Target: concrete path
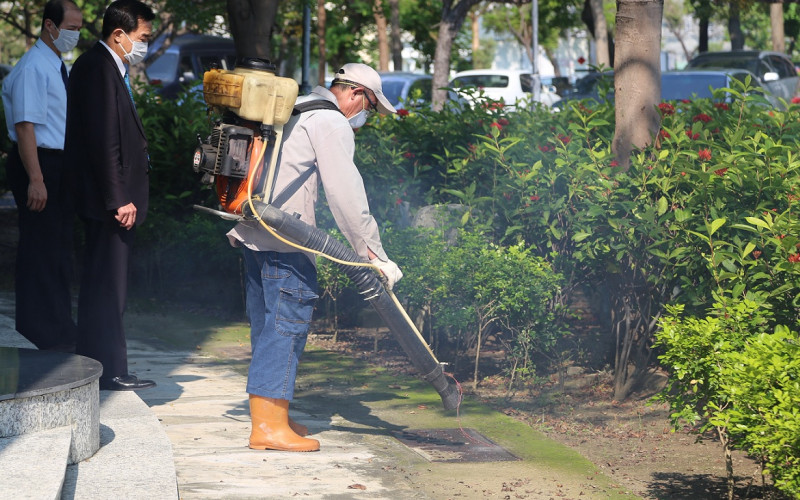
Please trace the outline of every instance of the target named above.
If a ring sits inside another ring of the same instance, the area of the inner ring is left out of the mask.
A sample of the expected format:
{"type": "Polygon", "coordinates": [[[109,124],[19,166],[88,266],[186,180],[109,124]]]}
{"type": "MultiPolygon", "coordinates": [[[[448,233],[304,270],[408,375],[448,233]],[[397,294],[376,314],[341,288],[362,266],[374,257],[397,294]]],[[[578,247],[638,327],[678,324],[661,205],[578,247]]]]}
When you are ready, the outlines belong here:
{"type": "Polygon", "coordinates": [[[250,423],[242,360],[222,361],[187,352],[171,352],[134,341],[129,346],[131,370],[141,377],[156,379],[159,387],[138,393],[158,417],[172,442],[180,499],[251,499],[292,498],[337,499],[363,498],[376,499],[521,498],[539,499],[560,498],[587,499],[630,498],[577,453],[546,440],[528,427],[502,415],[491,437],[522,460],[499,462],[473,462],[447,463],[428,460],[436,456],[406,446],[395,437],[396,431],[424,428],[459,428],[498,418],[496,411],[458,417],[435,407],[437,400],[428,405],[388,400],[378,387],[335,388],[327,386],[312,374],[304,373],[301,365],[297,396],[290,411],[294,419],[308,426],[321,444],[320,452],[300,453],[250,450],[247,446],[250,423]],[[546,443],[541,454],[529,452],[530,443],[546,443]]]}

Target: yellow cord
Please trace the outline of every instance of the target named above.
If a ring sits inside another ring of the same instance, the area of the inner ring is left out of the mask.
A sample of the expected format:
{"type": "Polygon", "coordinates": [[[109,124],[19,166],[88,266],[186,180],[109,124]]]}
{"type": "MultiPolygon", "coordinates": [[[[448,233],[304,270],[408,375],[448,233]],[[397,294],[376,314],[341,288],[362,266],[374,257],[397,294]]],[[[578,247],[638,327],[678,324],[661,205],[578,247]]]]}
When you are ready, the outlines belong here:
{"type": "MultiPolygon", "coordinates": [[[[381,273],[380,269],[375,264],[358,262],[344,261],[317,250],[307,248],[286,239],[280,235],[264,221],[256,211],[253,202],[252,192],[255,175],[251,175],[248,180],[247,191],[248,199],[247,197],[248,206],[258,222],[271,234],[280,241],[294,248],[320,256],[338,264],[356,267],[367,267],[371,268],[377,272],[381,273]]],[[[403,317],[414,332],[420,341],[426,348],[435,361],[437,359],[425,340],[392,291],[385,287],[384,288],[394,302],[398,310],[402,312],[403,317]]],[[[267,148],[265,144],[259,152],[259,156],[255,164],[257,167],[263,160],[267,148]]],[[[265,179],[265,185],[271,185],[272,179],[265,179]]]]}

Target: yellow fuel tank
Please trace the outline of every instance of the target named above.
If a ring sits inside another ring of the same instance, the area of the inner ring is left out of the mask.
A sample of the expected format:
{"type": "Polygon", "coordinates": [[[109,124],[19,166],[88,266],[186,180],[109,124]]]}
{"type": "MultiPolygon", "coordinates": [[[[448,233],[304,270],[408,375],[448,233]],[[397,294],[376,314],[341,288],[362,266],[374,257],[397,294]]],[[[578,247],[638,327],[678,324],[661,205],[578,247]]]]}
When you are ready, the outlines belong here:
{"type": "Polygon", "coordinates": [[[299,91],[299,86],[295,80],[276,76],[273,72],[257,69],[235,67],[233,71],[214,69],[207,71],[203,77],[204,97],[209,105],[227,108],[242,118],[268,125],[281,125],[286,123],[290,117],[299,91]]]}

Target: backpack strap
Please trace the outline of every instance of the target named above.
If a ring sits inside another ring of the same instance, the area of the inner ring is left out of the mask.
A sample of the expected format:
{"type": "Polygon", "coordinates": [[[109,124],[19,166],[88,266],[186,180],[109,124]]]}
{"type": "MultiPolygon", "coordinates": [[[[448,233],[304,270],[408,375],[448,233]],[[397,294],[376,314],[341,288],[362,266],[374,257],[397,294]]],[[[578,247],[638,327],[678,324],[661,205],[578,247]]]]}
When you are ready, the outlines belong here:
{"type": "MultiPolygon", "coordinates": [[[[280,207],[284,203],[301,187],[316,170],[316,166],[308,169],[295,179],[276,196],[272,198],[270,204],[276,207],[280,207]]],[[[292,115],[295,116],[305,112],[324,109],[337,111],[343,114],[336,104],[326,99],[316,99],[297,104],[293,107],[292,115]]]]}
{"type": "Polygon", "coordinates": [[[293,107],[292,115],[295,116],[308,111],[325,109],[337,111],[343,114],[336,104],[326,99],[316,99],[297,104],[293,107]]]}

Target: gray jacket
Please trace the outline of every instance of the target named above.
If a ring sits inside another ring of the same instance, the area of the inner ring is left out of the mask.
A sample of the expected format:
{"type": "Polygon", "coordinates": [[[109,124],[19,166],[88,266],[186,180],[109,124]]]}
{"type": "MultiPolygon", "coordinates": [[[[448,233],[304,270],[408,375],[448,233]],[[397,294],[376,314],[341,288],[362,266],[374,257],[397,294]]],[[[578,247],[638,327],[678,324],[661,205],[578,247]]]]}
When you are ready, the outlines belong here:
{"type": "MultiPolygon", "coordinates": [[[[355,148],[354,133],[347,119],[338,111],[322,109],[305,112],[291,117],[284,129],[282,149],[278,158],[278,172],[276,177],[274,193],[278,195],[288,185],[305,171],[316,166],[317,170],[308,179],[289,199],[278,208],[292,215],[298,214],[301,220],[312,226],[316,226],[315,207],[318,197],[318,186],[321,181],[330,208],[338,227],[359,256],[368,259],[368,248],[383,261],[389,260],[381,244],[377,223],[370,212],[362,178],[353,160],[355,148]]],[[[255,221],[238,223],[227,235],[233,245],[241,244],[254,251],[298,252],[298,250],[276,239],[255,221]]],[[[315,99],[326,99],[336,104],[336,97],[327,89],[318,85],[309,95],[298,98],[297,103],[315,99]]],[[[311,261],[315,261],[313,254],[307,253],[311,261]]]]}

